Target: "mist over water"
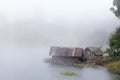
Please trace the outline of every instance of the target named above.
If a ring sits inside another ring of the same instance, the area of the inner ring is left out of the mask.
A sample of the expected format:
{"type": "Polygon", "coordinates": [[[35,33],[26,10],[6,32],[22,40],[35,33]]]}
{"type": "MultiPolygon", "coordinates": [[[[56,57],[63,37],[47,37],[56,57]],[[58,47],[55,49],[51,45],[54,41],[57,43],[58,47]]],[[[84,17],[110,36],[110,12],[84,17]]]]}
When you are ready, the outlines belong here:
{"type": "Polygon", "coordinates": [[[3,80],[27,80],[25,79],[30,80],[32,80],[37,79],[35,80],[44,79],[46,78],[41,76],[46,73],[43,72],[46,70],[47,65],[45,65],[43,61],[46,56],[47,58],[46,54],[45,50],[46,52],[47,50],[43,48],[38,48],[40,49],[36,48],[28,47],[23,46],[25,47],[20,46],[16,45],[18,46],[13,46],[9,45],[11,46],[4,46],[0,47],[0,52],[1,56],[0,57],[0,72],[1,70],[0,75],[1,75],[0,79],[3,80]]]}
{"type": "Polygon", "coordinates": [[[49,54],[49,50],[51,46],[77,47],[85,48],[86,47],[98,47],[102,46],[104,48],[109,46],[109,41],[110,34],[114,31],[116,27],[120,25],[119,21],[115,16],[109,9],[112,5],[112,0],[102,0],[98,1],[94,0],[81,0],[83,1],[77,0],[23,0],[3,0],[1,1],[0,2],[0,76],[1,74],[0,80],[55,80],[59,80],[57,79],[64,80],[112,80],[111,75],[111,74],[102,68],[97,69],[91,68],[78,69],[70,66],[61,66],[44,63],[44,59],[50,57],[48,54],[49,54]],[[72,70],[78,73],[79,76],[71,77],[66,77],[61,75],[60,72],[64,70],[72,70]]]}
{"type": "Polygon", "coordinates": [[[57,79],[64,80],[82,80],[80,79],[85,80],[93,79],[102,80],[112,80],[111,74],[105,69],[100,67],[96,68],[92,68],[90,67],[81,69],[70,66],[55,65],[48,63],[44,63],[44,59],[49,57],[48,54],[49,49],[42,47],[33,47],[23,46],[25,47],[18,45],[20,46],[16,45],[13,46],[9,45],[7,46],[0,46],[0,55],[1,53],[0,60],[0,75],[1,75],[0,79],[3,80],[36,80],[42,80],[40,79],[46,80],[50,80],[48,79],[55,80],[59,80],[57,79]],[[72,77],[66,76],[60,74],[61,71],[66,71],[64,70],[73,71],[77,73],[77,75],[72,77]]]}

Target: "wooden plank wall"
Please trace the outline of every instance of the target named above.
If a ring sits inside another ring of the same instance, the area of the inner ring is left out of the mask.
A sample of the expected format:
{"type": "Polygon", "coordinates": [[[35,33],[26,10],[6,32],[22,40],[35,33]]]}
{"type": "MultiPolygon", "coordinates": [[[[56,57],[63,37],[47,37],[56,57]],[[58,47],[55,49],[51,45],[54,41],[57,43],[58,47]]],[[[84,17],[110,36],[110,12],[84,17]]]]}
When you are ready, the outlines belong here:
{"type": "Polygon", "coordinates": [[[81,48],[67,48],[55,47],[51,47],[50,51],[50,55],[61,56],[82,56],[83,49],[81,48]]]}

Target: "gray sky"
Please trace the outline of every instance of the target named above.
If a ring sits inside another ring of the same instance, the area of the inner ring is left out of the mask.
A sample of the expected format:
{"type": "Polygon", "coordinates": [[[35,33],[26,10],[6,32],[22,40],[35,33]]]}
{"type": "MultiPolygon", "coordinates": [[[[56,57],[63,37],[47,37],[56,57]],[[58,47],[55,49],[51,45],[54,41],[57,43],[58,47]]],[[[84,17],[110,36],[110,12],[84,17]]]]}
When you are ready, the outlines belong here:
{"type": "Polygon", "coordinates": [[[33,45],[54,46],[74,46],[78,47],[97,46],[97,47],[101,46],[105,47],[108,46],[108,39],[110,35],[120,23],[119,21],[110,10],[110,8],[112,5],[112,0],[61,0],[0,0],[0,44],[10,43],[14,44],[18,43],[28,45],[33,45]]]}

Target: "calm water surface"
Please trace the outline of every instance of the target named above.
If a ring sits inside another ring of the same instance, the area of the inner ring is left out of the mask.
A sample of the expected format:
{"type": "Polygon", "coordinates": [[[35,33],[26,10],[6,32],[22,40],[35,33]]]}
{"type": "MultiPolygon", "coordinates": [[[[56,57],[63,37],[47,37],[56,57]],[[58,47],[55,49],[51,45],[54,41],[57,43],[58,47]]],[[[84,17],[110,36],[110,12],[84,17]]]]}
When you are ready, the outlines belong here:
{"type": "Polygon", "coordinates": [[[90,68],[92,67],[80,69],[68,66],[52,65],[53,64],[44,63],[44,59],[48,57],[49,48],[35,47],[29,47],[17,46],[13,45],[15,46],[0,46],[0,80],[112,80],[111,74],[105,69],[103,68],[90,68]],[[66,76],[61,75],[60,72],[65,70],[69,70],[73,71],[77,73],[77,75],[72,77],[66,76]]]}

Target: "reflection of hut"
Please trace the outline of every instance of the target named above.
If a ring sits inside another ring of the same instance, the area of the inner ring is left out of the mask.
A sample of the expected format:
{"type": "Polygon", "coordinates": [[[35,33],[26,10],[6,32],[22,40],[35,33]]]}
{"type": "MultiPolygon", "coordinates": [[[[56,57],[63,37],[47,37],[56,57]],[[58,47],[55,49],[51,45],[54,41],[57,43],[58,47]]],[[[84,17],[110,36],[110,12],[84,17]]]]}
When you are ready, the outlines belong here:
{"type": "Polygon", "coordinates": [[[55,63],[71,63],[69,64],[74,63],[80,63],[82,59],[83,53],[83,49],[81,48],[74,48],[60,47],[51,47],[50,51],[50,55],[52,55],[52,61],[55,63]]]}
{"type": "Polygon", "coordinates": [[[103,51],[99,48],[95,47],[87,47],[85,50],[85,56],[87,57],[91,57],[102,56],[103,55],[103,51]]]}

